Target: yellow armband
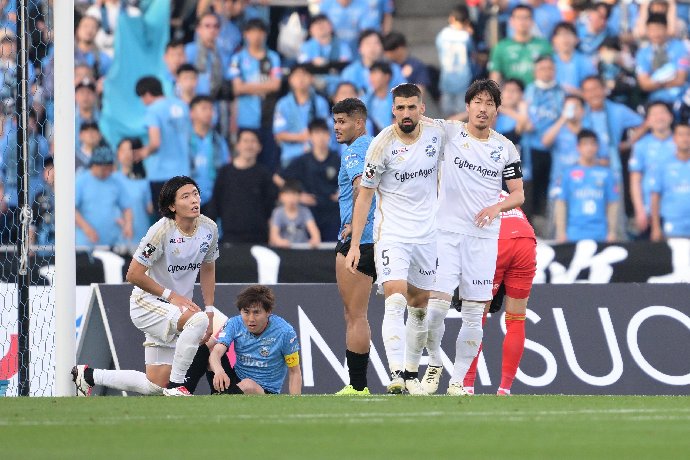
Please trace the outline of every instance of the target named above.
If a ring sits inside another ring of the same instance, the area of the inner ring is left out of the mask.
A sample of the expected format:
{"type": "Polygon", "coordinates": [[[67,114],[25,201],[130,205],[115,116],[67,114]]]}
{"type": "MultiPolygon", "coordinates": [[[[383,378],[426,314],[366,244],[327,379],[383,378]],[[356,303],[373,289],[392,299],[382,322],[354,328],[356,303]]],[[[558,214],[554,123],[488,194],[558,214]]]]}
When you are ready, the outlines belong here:
{"type": "Polygon", "coordinates": [[[299,365],[299,355],[298,351],[293,353],[285,356],[285,362],[289,368],[295,367],[295,366],[299,365]]]}

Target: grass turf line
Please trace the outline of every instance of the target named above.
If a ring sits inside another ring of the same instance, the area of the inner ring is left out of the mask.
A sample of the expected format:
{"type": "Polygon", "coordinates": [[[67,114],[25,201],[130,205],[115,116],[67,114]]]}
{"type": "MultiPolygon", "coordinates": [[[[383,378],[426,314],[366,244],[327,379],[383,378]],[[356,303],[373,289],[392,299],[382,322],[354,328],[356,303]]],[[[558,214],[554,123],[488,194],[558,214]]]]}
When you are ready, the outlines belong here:
{"type": "Polygon", "coordinates": [[[391,459],[401,457],[435,458],[684,458],[690,451],[690,397],[579,396],[445,397],[377,396],[363,397],[307,396],[209,396],[189,398],[129,397],[0,399],[0,456],[3,460],[26,459],[193,459],[220,455],[224,458],[260,459],[391,459]]]}

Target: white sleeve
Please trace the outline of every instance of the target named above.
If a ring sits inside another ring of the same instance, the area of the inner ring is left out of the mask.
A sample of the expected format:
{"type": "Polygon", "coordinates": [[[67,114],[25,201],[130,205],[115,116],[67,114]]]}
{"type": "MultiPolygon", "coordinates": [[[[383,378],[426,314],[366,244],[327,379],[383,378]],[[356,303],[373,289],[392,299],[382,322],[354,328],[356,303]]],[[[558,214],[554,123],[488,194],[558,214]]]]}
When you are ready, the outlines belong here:
{"type": "Polygon", "coordinates": [[[160,258],[164,251],[164,232],[162,229],[159,220],[159,223],[153,225],[142,239],[134,255],[134,259],[138,262],[147,267],[151,267],[156,260],[160,258]]]}
{"type": "Polygon", "coordinates": [[[217,226],[216,225],[213,229],[213,234],[210,246],[203,260],[204,263],[208,263],[213,262],[219,257],[218,231],[217,226]]]}
{"type": "Polygon", "coordinates": [[[389,142],[385,141],[382,135],[385,131],[381,133],[372,141],[367,150],[364,169],[361,178],[361,185],[365,187],[374,189],[378,187],[382,175],[387,168],[390,154],[389,142]]]}

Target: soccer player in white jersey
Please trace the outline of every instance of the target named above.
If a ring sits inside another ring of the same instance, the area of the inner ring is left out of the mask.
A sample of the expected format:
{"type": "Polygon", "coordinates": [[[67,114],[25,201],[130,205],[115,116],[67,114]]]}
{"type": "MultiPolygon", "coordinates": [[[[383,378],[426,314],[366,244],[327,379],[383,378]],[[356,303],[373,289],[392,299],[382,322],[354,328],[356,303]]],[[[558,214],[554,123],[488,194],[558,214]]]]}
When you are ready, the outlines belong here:
{"type": "Polygon", "coordinates": [[[383,286],[385,305],[382,334],[392,380],[387,389],[389,393],[425,394],[418,379],[418,367],[427,336],[426,307],[436,272],[436,233],[437,177],[439,157],[443,148],[444,130],[431,121],[419,121],[425,111],[420,89],[412,84],[402,84],[392,89],[394,124],[383,129],[372,142],[367,151],[363,173],[353,215],[351,246],[345,261],[347,268],[354,274],[359,262],[361,238],[373,196],[377,193],[377,204],[374,219],[375,260],[378,283],[383,286]],[[403,321],[406,307],[408,312],[407,324],[403,321]]]}
{"type": "Polygon", "coordinates": [[[436,393],[441,372],[440,344],[445,327],[444,323],[455,288],[459,286],[460,296],[463,300],[461,313],[463,322],[456,341],[456,356],[448,390],[449,395],[464,395],[463,379],[477,353],[483,335],[482,320],[485,303],[491,299],[497,256],[501,213],[522,205],[524,198],[520,158],[515,146],[508,139],[491,129],[497,115],[501,100],[500,87],[493,80],[476,80],[468,89],[465,96],[468,122],[435,121],[445,130],[445,148],[442,159],[437,226],[438,230],[437,241],[438,263],[435,288],[428,303],[428,324],[429,332],[427,348],[430,352],[429,364],[421,384],[428,393],[436,393]],[[504,179],[509,193],[504,201],[498,202],[504,179]]]}
{"type": "Polygon", "coordinates": [[[184,386],[185,375],[197,351],[199,344],[207,341],[212,332],[215,286],[215,261],[218,257],[218,232],[215,222],[200,214],[200,196],[197,184],[187,176],[175,176],[163,184],[159,198],[159,210],[163,217],[151,227],[140,243],[127,272],[127,280],[135,285],[130,300],[130,316],[134,325],[146,335],[144,344],[146,371],[93,369],[85,365],[75,366],[71,372],[79,396],[88,396],[95,385],[146,395],[191,396],[184,386]],[[202,295],[206,306],[204,313],[192,300],[193,288],[199,272],[202,295]]]}

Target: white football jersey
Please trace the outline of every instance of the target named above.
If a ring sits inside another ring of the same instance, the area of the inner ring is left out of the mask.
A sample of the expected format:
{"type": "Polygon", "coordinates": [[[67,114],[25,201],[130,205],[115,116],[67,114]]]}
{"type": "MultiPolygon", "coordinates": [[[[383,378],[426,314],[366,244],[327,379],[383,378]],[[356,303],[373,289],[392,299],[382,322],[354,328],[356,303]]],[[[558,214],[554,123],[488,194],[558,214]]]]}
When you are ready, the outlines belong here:
{"type": "MultiPolygon", "coordinates": [[[[151,227],[140,243],[134,255],[135,260],[148,268],[147,275],[162,286],[191,299],[195,282],[202,263],[215,261],[219,257],[218,242],[218,232],[216,223],[207,217],[202,215],[197,220],[197,228],[192,236],[186,236],[178,228],[173,219],[163,217],[151,227]]],[[[144,292],[140,288],[134,287],[133,296],[144,292]]]]}
{"type": "Polygon", "coordinates": [[[444,128],[446,137],[441,169],[439,199],[439,210],[437,221],[438,228],[450,232],[485,238],[498,238],[500,229],[500,218],[495,218],[491,225],[480,228],[475,225],[475,217],[482,209],[497,203],[502,187],[503,176],[511,177],[521,159],[513,143],[500,134],[491,129],[488,140],[481,140],[469,134],[465,123],[440,120],[435,121],[444,128]]]}
{"type": "Polygon", "coordinates": [[[377,203],[374,220],[374,241],[384,240],[411,243],[426,243],[435,241],[435,218],[437,207],[438,181],[437,180],[439,159],[443,148],[444,134],[442,127],[426,121],[419,121],[420,131],[418,138],[411,144],[406,143],[398,136],[393,124],[382,130],[371,143],[366,154],[364,171],[361,181],[362,186],[376,189],[377,203]]]}

